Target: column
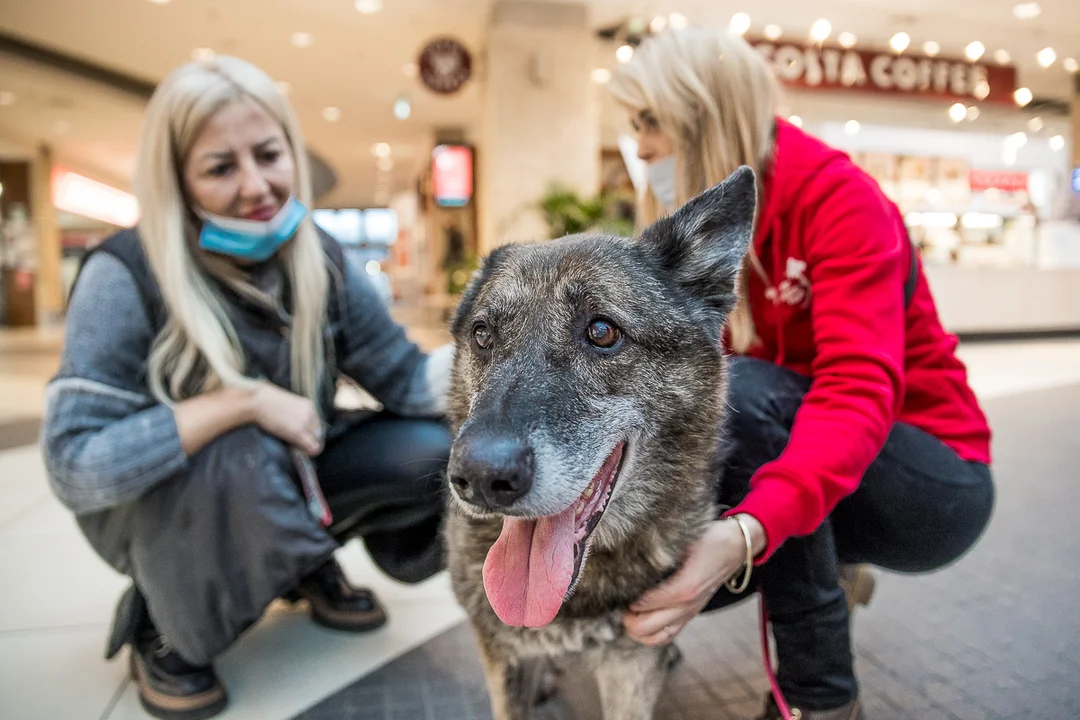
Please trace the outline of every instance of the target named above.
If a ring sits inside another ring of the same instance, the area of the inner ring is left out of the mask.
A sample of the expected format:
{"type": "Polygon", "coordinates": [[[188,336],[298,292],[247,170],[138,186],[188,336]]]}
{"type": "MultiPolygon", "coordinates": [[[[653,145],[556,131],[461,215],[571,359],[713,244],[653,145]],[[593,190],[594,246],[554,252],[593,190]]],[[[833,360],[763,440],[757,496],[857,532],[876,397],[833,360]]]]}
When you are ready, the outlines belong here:
{"type": "Polygon", "coordinates": [[[599,190],[600,166],[599,88],[589,79],[594,47],[585,3],[496,0],[488,33],[485,83],[478,155],[479,250],[482,254],[507,242],[547,239],[548,231],[536,205],[552,184],[560,184],[589,197],[599,190]]]}
{"type": "Polygon", "coordinates": [[[52,151],[48,146],[42,145],[37,150],[32,160],[31,173],[31,202],[30,213],[37,239],[39,252],[36,279],[36,301],[38,321],[46,325],[60,322],[64,309],[64,288],[61,269],[62,254],[61,237],[51,193],[52,151]]]}

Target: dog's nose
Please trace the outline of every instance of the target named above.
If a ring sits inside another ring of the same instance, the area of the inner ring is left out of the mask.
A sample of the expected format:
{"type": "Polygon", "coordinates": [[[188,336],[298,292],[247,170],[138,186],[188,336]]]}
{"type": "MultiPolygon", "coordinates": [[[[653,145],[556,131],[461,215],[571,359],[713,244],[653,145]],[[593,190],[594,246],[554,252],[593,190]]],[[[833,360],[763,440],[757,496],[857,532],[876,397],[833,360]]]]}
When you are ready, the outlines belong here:
{"type": "Polygon", "coordinates": [[[486,509],[505,509],[522,497],[531,489],[533,481],[534,461],[532,450],[522,439],[507,435],[487,433],[470,433],[456,442],[452,451],[448,472],[450,483],[462,500],[486,509]]]}

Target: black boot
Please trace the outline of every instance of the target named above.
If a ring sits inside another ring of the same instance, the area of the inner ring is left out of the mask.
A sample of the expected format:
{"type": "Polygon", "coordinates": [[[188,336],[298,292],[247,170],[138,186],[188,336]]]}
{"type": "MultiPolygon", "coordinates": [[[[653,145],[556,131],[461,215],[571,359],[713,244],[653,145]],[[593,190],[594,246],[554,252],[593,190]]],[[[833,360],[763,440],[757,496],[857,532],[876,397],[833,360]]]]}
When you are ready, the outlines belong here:
{"type": "Polygon", "coordinates": [[[188,663],[172,649],[147,618],[142,621],[131,642],[131,673],[138,687],[141,704],[151,716],[168,720],[202,720],[219,714],[227,706],[227,694],[212,666],[195,666],[188,663]]]}
{"type": "Polygon", "coordinates": [[[316,623],[328,628],[353,632],[363,632],[373,630],[385,624],[387,619],[386,613],[372,591],[351,586],[335,559],[331,559],[304,579],[298,589],[299,594],[309,601],[312,618],[316,623]]]}

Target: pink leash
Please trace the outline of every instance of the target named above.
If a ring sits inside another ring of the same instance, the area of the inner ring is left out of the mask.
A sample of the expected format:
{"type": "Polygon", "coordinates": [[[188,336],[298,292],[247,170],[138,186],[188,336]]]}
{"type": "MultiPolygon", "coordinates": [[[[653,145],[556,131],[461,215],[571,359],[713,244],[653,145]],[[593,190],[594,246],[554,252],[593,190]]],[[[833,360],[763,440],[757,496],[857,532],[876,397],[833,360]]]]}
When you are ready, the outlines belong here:
{"type": "Polygon", "coordinates": [[[760,624],[760,633],[762,653],[765,671],[769,681],[772,696],[779,710],[781,720],[796,720],[784,698],[774,671],[770,648],[768,627],[769,623],[764,597],[759,592],[760,624]]]}

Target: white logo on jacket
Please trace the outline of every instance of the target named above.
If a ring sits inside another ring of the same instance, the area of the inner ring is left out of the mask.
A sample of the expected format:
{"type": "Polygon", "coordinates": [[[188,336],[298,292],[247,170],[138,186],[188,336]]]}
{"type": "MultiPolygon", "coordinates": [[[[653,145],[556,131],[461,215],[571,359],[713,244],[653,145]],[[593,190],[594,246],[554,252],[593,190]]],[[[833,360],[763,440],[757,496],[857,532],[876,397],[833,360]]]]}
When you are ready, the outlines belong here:
{"type": "Polygon", "coordinates": [[[806,276],[807,262],[795,258],[789,257],[786,262],[785,277],[777,286],[768,287],[765,292],[766,298],[775,304],[784,304],[794,307],[806,307],[810,304],[811,292],[811,284],[806,276]]]}

